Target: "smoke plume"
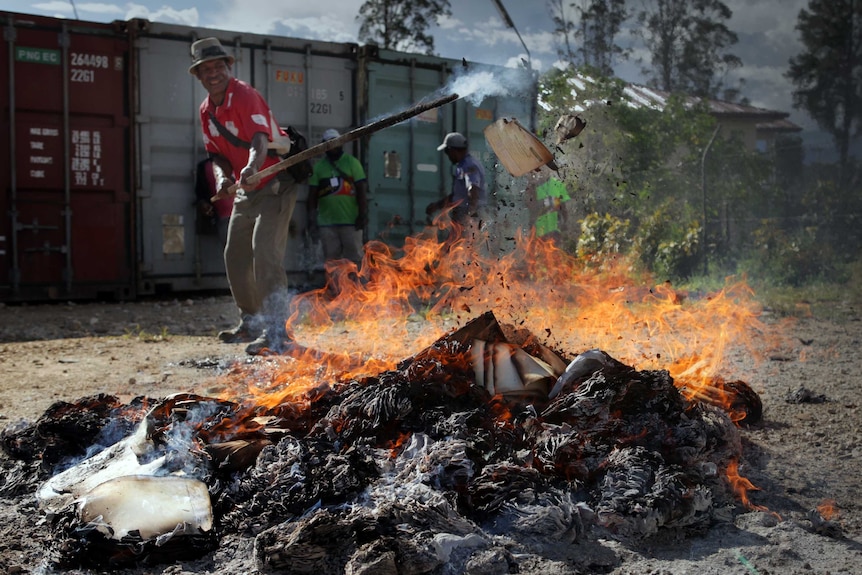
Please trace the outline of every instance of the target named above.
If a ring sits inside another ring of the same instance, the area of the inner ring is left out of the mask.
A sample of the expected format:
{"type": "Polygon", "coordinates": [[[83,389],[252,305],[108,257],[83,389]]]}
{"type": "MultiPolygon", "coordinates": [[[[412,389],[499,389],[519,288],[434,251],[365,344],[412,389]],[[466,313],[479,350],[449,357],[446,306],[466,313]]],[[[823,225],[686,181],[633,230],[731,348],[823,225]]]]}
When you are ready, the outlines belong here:
{"type": "Polygon", "coordinates": [[[453,79],[444,90],[445,93],[457,93],[460,97],[465,99],[475,106],[479,106],[486,97],[505,97],[517,95],[526,98],[533,97],[533,79],[531,73],[523,69],[508,68],[502,69],[478,68],[473,65],[469,65],[464,71],[456,71],[453,79]]]}

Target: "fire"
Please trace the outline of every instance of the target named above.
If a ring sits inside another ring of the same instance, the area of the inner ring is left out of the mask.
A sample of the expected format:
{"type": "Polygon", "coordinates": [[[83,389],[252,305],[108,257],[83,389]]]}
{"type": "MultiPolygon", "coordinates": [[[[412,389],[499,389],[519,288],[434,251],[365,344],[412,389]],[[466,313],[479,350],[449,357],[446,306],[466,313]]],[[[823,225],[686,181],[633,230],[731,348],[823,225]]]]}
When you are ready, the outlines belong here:
{"type": "MultiPolygon", "coordinates": [[[[596,348],[640,370],[667,370],[685,398],[723,406],[736,423],[744,422],[750,406],[743,403],[733,381],[721,373],[731,370],[733,353],[757,358],[768,351],[766,344],[780,340],[778,327],[762,323],[753,291],[742,281],[727,280],[723,290],[696,298],[638,273],[622,258],[603,263],[601,267],[578,260],[551,241],[518,233],[501,256],[485,234],[470,241],[438,220],[397,249],[378,241],[368,242],[361,266],[346,261],[330,262],[327,267],[328,283],[322,288],[293,296],[287,328],[303,346],[282,355],[267,356],[264,360],[234,367],[222,397],[246,406],[250,413],[302,414],[320,393],[397,368],[400,362],[490,309],[501,322],[538,335],[545,346],[573,355],[596,348]]],[[[728,473],[744,498],[747,487],[733,468],[728,473]]],[[[501,403],[498,420],[504,426],[511,416],[501,403]]],[[[756,410],[761,403],[755,392],[756,410]]]]}
{"type": "Polygon", "coordinates": [[[387,443],[383,446],[389,450],[393,459],[398,455],[402,448],[408,441],[411,438],[412,434],[406,433],[402,433],[393,441],[387,443]]]}
{"type": "Polygon", "coordinates": [[[745,281],[728,279],[723,290],[697,298],[635,273],[622,258],[594,267],[561,250],[554,242],[518,233],[506,254],[491,253],[493,243],[485,234],[471,242],[463,238],[439,239],[450,231],[439,219],[421,233],[407,239],[399,251],[379,241],[368,242],[361,266],[345,261],[328,263],[326,287],[294,296],[288,328],[304,344],[324,354],[292,354],[290,359],[275,358],[269,368],[261,366],[248,393],[254,401],[269,406],[296,400],[323,383],[371,375],[396,366],[399,361],[489,309],[503,322],[546,336],[545,344],[572,354],[596,347],[638,369],[667,369],[688,398],[708,397],[714,402],[722,395],[721,372],[729,367],[728,357],[740,350],[761,358],[765,343],[777,340],[775,328],[760,321],[760,308],[745,281]]]}
{"type": "Polygon", "coordinates": [[[831,499],[826,499],[816,508],[817,511],[823,519],[829,521],[837,519],[839,515],[839,510],[836,501],[831,499]]]}
{"type": "Polygon", "coordinates": [[[728,464],[726,471],[726,477],[733,491],[741,503],[748,509],[764,511],[769,511],[766,507],[756,505],[751,502],[748,496],[748,492],[754,490],[760,490],[750,481],[738,473],[738,460],[732,459],[728,464]]]}

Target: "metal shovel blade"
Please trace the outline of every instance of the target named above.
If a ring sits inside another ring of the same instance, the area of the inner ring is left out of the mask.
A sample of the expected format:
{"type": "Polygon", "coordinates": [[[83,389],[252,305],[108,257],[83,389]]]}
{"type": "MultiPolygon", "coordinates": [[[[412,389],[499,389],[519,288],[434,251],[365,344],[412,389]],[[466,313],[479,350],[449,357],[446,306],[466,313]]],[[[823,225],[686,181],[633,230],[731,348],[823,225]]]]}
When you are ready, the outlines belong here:
{"type": "Polygon", "coordinates": [[[484,135],[487,141],[502,164],[512,176],[519,177],[553,161],[553,155],[541,141],[514,118],[501,118],[485,128],[484,135]]]}

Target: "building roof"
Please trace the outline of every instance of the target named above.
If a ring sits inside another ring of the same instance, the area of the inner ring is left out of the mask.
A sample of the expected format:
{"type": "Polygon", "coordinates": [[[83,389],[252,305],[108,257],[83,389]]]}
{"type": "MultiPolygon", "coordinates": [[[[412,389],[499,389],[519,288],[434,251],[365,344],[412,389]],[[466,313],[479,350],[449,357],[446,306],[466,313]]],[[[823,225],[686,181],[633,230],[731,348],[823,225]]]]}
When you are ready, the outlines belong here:
{"type": "MultiPolygon", "coordinates": [[[[739,103],[710,99],[708,101],[710,113],[718,119],[736,119],[756,121],[756,127],[757,131],[774,132],[797,132],[802,131],[801,127],[788,120],[789,113],[762,108],[739,103]]],[[[665,91],[633,83],[626,83],[623,90],[624,104],[634,108],[649,108],[657,110],[663,110],[667,104],[671,94],[665,91]]],[[[572,89],[572,94],[577,98],[579,92],[584,91],[588,85],[595,83],[593,79],[581,74],[569,79],[572,89]]],[[[575,111],[583,111],[590,107],[594,102],[584,101],[581,105],[577,106],[575,111]]],[[[685,98],[687,104],[694,105],[700,102],[700,98],[690,96],[685,98]]]]}
{"type": "MultiPolygon", "coordinates": [[[[718,119],[733,119],[752,120],[756,121],[756,128],[759,132],[788,133],[803,131],[801,127],[788,120],[789,113],[767,109],[744,104],[713,99],[708,100],[710,113],[718,119]]],[[[664,108],[671,93],[634,84],[627,84],[623,92],[629,99],[629,105],[636,102],[636,105],[647,106],[660,110],[664,108]]],[[[701,100],[695,97],[687,97],[686,102],[693,105],[701,100]]]]}

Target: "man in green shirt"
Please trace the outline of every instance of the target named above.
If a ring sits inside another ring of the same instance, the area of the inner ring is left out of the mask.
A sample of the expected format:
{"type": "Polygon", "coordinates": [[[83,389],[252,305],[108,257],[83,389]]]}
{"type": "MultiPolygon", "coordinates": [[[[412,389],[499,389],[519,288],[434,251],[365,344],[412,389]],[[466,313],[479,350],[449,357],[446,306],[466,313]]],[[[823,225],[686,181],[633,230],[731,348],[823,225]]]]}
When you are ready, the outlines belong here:
{"type": "MultiPolygon", "coordinates": [[[[326,151],[325,157],[316,163],[309,181],[308,214],[308,228],[313,238],[319,235],[322,243],[324,259],[328,260],[344,258],[359,264],[362,258],[362,235],[367,222],[367,180],[365,171],[357,158],[343,151],[342,146],[326,151]]],[[[340,136],[339,132],[334,129],[327,129],[322,138],[323,143],[340,136]]]]}
{"type": "Polygon", "coordinates": [[[566,212],[562,204],[570,200],[565,184],[555,177],[551,177],[536,188],[536,198],[546,210],[537,217],[535,224],[537,238],[548,235],[553,238],[561,233],[559,218],[564,218],[566,212]]]}

